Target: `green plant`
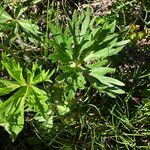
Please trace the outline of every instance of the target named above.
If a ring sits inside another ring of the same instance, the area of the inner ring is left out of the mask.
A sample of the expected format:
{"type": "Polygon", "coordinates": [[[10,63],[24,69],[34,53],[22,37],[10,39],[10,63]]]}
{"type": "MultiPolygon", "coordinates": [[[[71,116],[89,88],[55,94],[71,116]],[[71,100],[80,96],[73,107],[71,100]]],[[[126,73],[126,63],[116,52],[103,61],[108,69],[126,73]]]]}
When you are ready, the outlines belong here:
{"type": "Polygon", "coordinates": [[[90,9],[88,8],[85,14],[82,10],[80,16],[75,10],[71,19],[67,23],[67,27],[62,27],[58,19],[53,23],[49,23],[49,26],[51,33],[52,31],[53,39],[49,40],[49,44],[54,48],[54,52],[50,55],[50,59],[54,62],[57,63],[60,74],[56,79],[59,84],[63,84],[65,88],[65,91],[68,91],[68,95],[73,97],[78,89],[84,90],[87,87],[85,85],[89,84],[93,86],[101,93],[106,93],[112,97],[115,97],[115,94],[121,94],[125,92],[117,86],[124,86],[124,84],[116,79],[106,76],[106,74],[111,74],[116,70],[108,66],[111,63],[108,61],[108,57],[116,54],[121,51],[124,46],[130,41],[127,40],[118,42],[117,34],[113,32],[115,32],[116,21],[110,24],[106,23],[102,24],[103,25],[99,24],[99,20],[96,16],[91,20],[90,13],[90,9]]]}
{"type": "Polygon", "coordinates": [[[8,73],[13,80],[0,79],[0,96],[8,95],[8,93],[10,97],[7,100],[0,103],[0,125],[4,127],[6,130],[11,136],[14,141],[15,139],[19,133],[23,128],[24,124],[24,112],[27,111],[35,112],[39,114],[45,118],[45,121],[48,121],[48,117],[52,114],[47,114],[50,108],[47,102],[49,98],[47,94],[44,90],[38,88],[36,85],[44,81],[51,82],[50,79],[49,79],[53,72],[53,70],[50,74],[49,71],[42,70],[42,66],[38,66],[38,64],[37,63],[33,63],[32,68],[31,70],[27,69],[25,71],[26,75],[26,79],[24,76],[25,76],[23,69],[20,66],[13,58],[9,58],[6,54],[2,53],[2,63],[3,65],[6,69],[8,73]]]}
{"type": "MultiPolygon", "coordinates": [[[[9,13],[8,15],[8,12],[4,10],[6,9],[4,7],[0,7],[0,16],[1,32],[2,30],[4,34],[5,33],[9,31],[11,36],[14,35],[12,36],[16,35],[19,36],[18,34],[23,30],[28,33],[32,33],[32,34],[36,35],[40,33],[39,28],[36,24],[30,23],[32,22],[28,19],[23,19],[23,15],[26,10],[27,12],[28,7],[22,7],[24,8],[18,7],[14,7],[13,12],[13,16],[14,14],[13,18],[9,13]]],[[[13,36],[12,38],[14,38],[13,36]]]]}
{"type": "MultiPolygon", "coordinates": [[[[10,51],[11,55],[15,55],[14,54],[12,51],[15,51],[15,54],[17,53],[17,55],[30,47],[36,47],[37,43],[38,35],[41,35],[40,29],[38,25],[37,24],[37,20],[33,19],[31,19],[32,14],[30,12],[30,16],[28,13],[28,9],[33,5],[27,5],[25,1],[7,1],[7,4],[6,2],[0,6],[0,33],[1,39],[0,48],[4,49],[8,51],[9,51],[9,47],[11,49],[10,51]]],[[[41,38],[38,39],[41,41],[41,38]]]]}
{"type": "MultiPolygon", "coordinates": [[[[11,136],[13,140],[18,139],[13,145],[18,142],[27,149],[59,149],[74,149],[78,150],[89,149],[149,149],[150,142],[149,141],[150,132],[149,128],[150,114],[150,107],[149,99],[150,92],[149,75],[149,59],[148,46],[145,52],[143,46],[148,43],[144,39],[144,43],[140,43],[140,49],[135,43],[141,39],[145,38],[146,33],[143,24],[144,21],[148,28],[149,23],[148,16],[149,12],[148,0],[139,1],[119,0],[114,5],[111,16],[92,16],[88,7],[86,11],[80,9],[73,11],[73,7],[67,5],[71,2],[65,1],[49,1],[35,0],[31,1],[27,0],[5,0],[1,3],[0,12],[0,51],[3,51],[0,64],[0,124],[11,136]],[[136,6],[142,6],[138,7],[139,13],[134,16],[136,6]],[[122,39],[131,39],[130,44],[128,40],[122,41],[122,39]],[[50,73],[44,70],[55,70],[50,73]],[[124,92],[120,87],[125,85],[124,92]],[[21,131],[21,136],[17,136],[21,131]],[[121,51],[126,44],[128,45],[121,51]]],[[[4,132],[0,129],[1,137],[0,148],[2,143],[2,149],[7,149],[3,143],[10,144],[3,141],[4,132]]],[[[91,0],[90,5],[93,5],[91,0]]]]}

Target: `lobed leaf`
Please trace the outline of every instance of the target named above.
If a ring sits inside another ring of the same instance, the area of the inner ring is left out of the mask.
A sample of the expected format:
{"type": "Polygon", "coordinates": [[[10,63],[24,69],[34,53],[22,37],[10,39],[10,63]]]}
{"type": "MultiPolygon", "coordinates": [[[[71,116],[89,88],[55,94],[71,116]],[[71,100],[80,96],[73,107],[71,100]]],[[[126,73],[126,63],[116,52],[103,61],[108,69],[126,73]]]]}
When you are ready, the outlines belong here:
{"type": "Polygon", "coordinates": [[[6,101],[0,104],[0,125],[4,127],[7,132],[11,135],[13,141],[15,140],[17,136],[21,131],[23,129],[24,123],[24,104],[26,96],[27,89],[25,88],[27,87],[22,87],[13,95],[6,101]]]}
{"type": "Polygon", "coordinates": [[[22,69],[20,66],[20,64],[18,63],[13,59],[6,56],[6,54],[2,53],[2,63],[5,67],[7,70],[7,71],[11,77],[15,79],[17,81],[22,85],[25,85],[26,83],[26,82],[23,76],[22,69]]]}
{"type": "Polygon", "coordinates": [[[5,79],[0,79],[0,96],[3,96],[8,94],[20,87],[19,83],[14,81],[4,80],[5,79]]]}
{"type": "Polygon", "coordinates": [[[0,96],[2,96],[8,94],[13,91],[19,88],[17,92],[12,95],[9,99],[5,101],[0,103],[0,125],[4,127],[8,133],[12,136],[12,140],[14,141],[23,128],[24,124],[24,108],[31,108],[34,112],[38,112],[42,114],[42,116],[46,118],[46,113],[48,109],[47,101],[48,99],[46,92],[32,85],[45,81],[50,81],[49,79],[53,72],[53,70],[50,74],[49,71],[42,70],[42,66],[38,66],[37,63],[33,63],[31,71],[27,69],[26,71],[27,73],[27,84],[22,74],[22,69],[19,64],[13,59],[6,56],[6,54],[2,53],[2,63],[6,68],[11,77],[12,77],[17,81],[12,81],[1,79],[0,80],[0,96]]]}

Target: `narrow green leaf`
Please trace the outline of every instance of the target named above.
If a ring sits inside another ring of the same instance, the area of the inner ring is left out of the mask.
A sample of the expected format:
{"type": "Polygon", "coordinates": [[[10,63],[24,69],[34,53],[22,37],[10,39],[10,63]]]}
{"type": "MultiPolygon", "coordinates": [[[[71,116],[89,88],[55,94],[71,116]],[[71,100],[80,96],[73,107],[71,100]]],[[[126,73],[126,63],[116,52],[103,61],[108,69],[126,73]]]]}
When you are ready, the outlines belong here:
{"type": "Polygon", "coordinates": [[[114,93],[110,92],[106,92],[106,94],[112,98],[116,98],[116,95],[114,93]]]}
{"type": "Polygon", "coordinates": [[[123,41],[118,42],[114,45],[117,46],[123,46],[130,42],[130,40],[125,40],[123,41]]]}
{"type": "Polygon", "coordinates": [[[18,19],[28,8],[29,7],[24,7],[22,8],[21,8],[17,16],[18,19]]]}
{"type": "Polygon", "coordinates": [[[60,44],[64,42],[63,37],[63,35],[62,30],[60,26],[55,24],[49,23],[49,27],[53,35],[54,39],[58,45],[59,44],[60,44]]]}
{"type": "Polygon", "coordinates": [[[73,13],[72,17],[72,21],[71,22],[73,26],[78,20],[77,13],[76,9],[73,13]]]}
{"type": "Polygon", "coordinates": [[[118,35],[119,34],[114,34],[110,35],[107,35],[104,40],[104,41],[101,42],[106,42],[116,38],[118,35]]]}
{"type": "Polygon", "coordinates": [[[92,76],[96,78],[102,83],[108,85],[112,84],[120,86],[124,86],[125,84],[118,80],[110,77],[106,77],[98,74],[99,73],[94,72],[96,73],[89,74],[92,76]]]}
{"type": "Polygon", "coordinates": [[[84,44],[83,45],[80,50],[80,53],[86,49],[92,46],[95,42],[94,40],[89,40],[91,41],[88,41],[84,44]]]}
{"type": "Polygon", "coordinates": [[[110,90],[111,91],[114,93],[119,94],[124,94],[126,92],[124,90],[117,88],[110,90]]]}
{"type": "Polygon", "coordinates": [[[82,24],[80,35],[80,42],[81,42],[89,26],[90,20],[90,9],[91,8],[87,7],[86,14],[86,16],[82,24]]]}
{"type": "Polygon", "coordinates": [[[92,76],[96,74],[99,75],[105,75],[109,73],[114,73],[115,71],[115,69],[108,67],[97,67],[99,68],[94,68],[91,70],[90,71],[90,75],[92,75],[92,76]]]}
{"type": "Polygon", "coordinates": [[[114,48],[107,47],[98,51],[99,52],[92,52],[84,58],[84,62],[85,60],[86,62],[90,60],[102,58],[103,60],[105,58],[116,54],[122,50],[123,46],[122,47],[114,48]]]}
{"type": "Polygon", "coordinates": [[[113,33],[115,31],[116,23],[116,19],[115,21],[111,23],[108,27],[110,29],[110,33],[113,33]]]}
{"type": "Polygon", "coordinates": [[[42,1],[40,0],[33,0],[32,2],[34,5],[42,1]]]}
{"type": "Polygon", "coordinates": [[[5,8],[0,7],[0,23],[5,23],[3,22],[13,20],[11,16],[3,9],[5,8]]]}
{"type": "Polygon", "coordinates": [[[56,61],[63,63],[61,64],[65,63],[64,64],[69,62],[70,61],[71,61],[70,57],[68,57],[68,53],[66,56],[65,52],[63,55],[58,53],[54,53],[50,55],[49,58],[50,59],[54,61],[52,62],[58,62],[56,61]]]}
{"type": "Polygon", "coordinates": [[[52,40],[49,40],[49,44],[55,48],[55,53],[51,54],[50,57],[52,59],[55,61],[55,58],[58,62],[59,60],[63,62],[64,62],[64,63],[69,61],[72,60],[72,56],[73,54],[71,50],[69,48],[69,50],[65,47],[68,45],[61,43],[60,45],[56,42],[52,40]],[[56,54],[56,58],[55,56],[56,54]]]}
{"type": "MultiPolygon", "coordinates": [[[[93,69],[91,68],[96,68],[101,67],[107,64],[108,64],[108,60],[97,60],[99,61],[95,61],[97,62],[92,64],[87,65],[87,67],[93,69]]],[[[94,61],[94,60],[93,59],[93,61],[94,61]]],[[[89,63],[90,63],[90,62],[89,61],[89,63]]]]}
{"type": "Polygon", "coordinates": [[[29,32],[35,35],[42,33],[39,31],[39,27],[35,24],[32,23],[28,20],[18,20],[18,22],[21,26],[26,32],[29,32]]]}

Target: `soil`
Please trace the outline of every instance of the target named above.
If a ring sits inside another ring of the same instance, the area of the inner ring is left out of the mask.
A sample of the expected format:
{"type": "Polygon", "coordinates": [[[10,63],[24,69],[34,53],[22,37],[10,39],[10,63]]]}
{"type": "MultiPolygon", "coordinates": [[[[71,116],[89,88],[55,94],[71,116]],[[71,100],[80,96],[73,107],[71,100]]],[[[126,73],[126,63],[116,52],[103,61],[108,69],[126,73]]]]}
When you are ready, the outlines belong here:
{"type": "MultiPolygon", "coordinates": [[[[95,1],[90,3],[91,10],[94,15],[101,16],[107,15],[111,13],[111,6],[117,1],[115,0],[97,0],[95,1]]],[[[82,7],[85,8],[89,5],[87,4],[82,4],[82,7]]]]}
{"type": "Polygon", "coordinates": [[[9,135],[1,126],[0,129],[0,150],[27,150],[23,148],[24,146],[23,147],[22,142],[17,141],[14,143],[13,144],[10,138],[9,139],[9,135]]]}

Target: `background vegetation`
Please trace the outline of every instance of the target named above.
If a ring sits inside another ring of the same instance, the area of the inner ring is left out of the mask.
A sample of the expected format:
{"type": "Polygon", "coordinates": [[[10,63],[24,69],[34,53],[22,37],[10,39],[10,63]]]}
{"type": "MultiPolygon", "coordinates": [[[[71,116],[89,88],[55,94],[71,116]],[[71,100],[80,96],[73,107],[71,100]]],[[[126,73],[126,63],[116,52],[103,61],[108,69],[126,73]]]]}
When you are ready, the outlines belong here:
{"type": "Polygon", "coordinates": [[[150,23],[150,4],[149,0],[124,0],[112,1],[108,0],[102,1],[78,1],[66,0],[62,1],[42,0],[3,0],[0,4],[0,87],[0,150],[28,150],[32,149],[39,150],[55,149],[68,150],[109,150],[131,149],[135,150],[140,149],[150,149],[150,45],[149,31],[150,23]]]}

